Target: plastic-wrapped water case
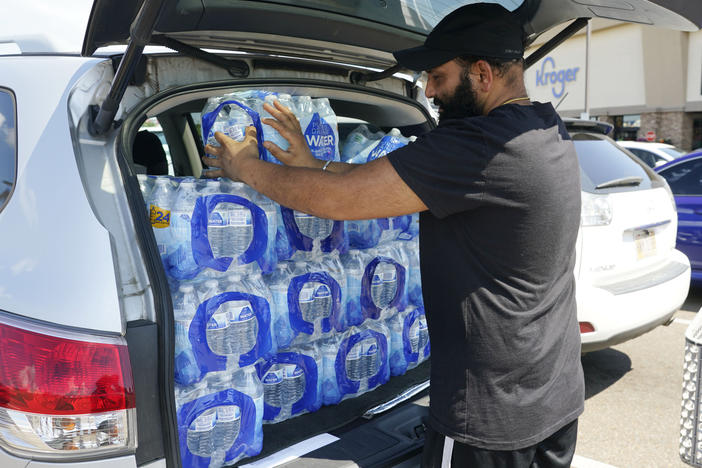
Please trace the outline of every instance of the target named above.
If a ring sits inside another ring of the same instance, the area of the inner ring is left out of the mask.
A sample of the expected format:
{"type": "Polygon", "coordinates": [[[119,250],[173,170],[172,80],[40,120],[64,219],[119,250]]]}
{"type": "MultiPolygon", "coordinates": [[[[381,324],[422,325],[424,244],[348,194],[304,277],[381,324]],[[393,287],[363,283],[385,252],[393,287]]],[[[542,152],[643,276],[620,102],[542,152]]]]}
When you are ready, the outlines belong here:
{"type": "Polygon", "coordinates": [[[362,251],[365,265],[364,272],[362,279],[360,303],[364,318],[384,320],[398,311],[406,309],[407,303],[407,278],[409,263],[404,251],[396,243],[382,245],[376,249],[362,251]]]}
{"type": "Polygon", "coordinates": [[[248,272],[258,270],[267,273],[273,270],[277,261],[275,250],[276,214],[275,205],[269,200],[258,194],[245,184],[224,179],[199,180],[188,178],[182,180],[176,192],[173,208],[170,243],[164,265],[169,276],[177,280],[188,280],[199,276],[215,276],[228,271],[248,272]]]}
{"type": "Polygon", "coordinates": [[[426,318],[424,309],[420,307],[409,307],[405,310],[395,314],[386,321],[391,339],[389,361],[392,376],[401,375],[423,362],[430,356],[430,345],[426,318]]]}
{"type": "Polygon", "coordinates": [[[317,340],[321,336],[334,330],[341,330],[343,326],[342,318],[343,306],[342,288],[346,283],[345,273],[338,256],[332,254],[317,261],[307,262],[280,263],[275,273],[265,278],[273,296],[274,308],[273,316],[274,323],[273,328],[279,348],[285,348],[295,343],[303,343],[317,340]]]}
{"type": "Polygon", "coordinates": [[[223,98],[210,98],[203,109],[201,122],[203,145],[220,146],[214,137],[214,132],[220,132],[237,141],[243,141],[246,127],[253,125],[256,129],[259,153],[259,158],[265,159],[266,150],[263,146],[263,138],[264,134],[259,114],[255,109],[260,98],[244,94],[233,93],[223,98]]]}
{"type": "Polygon", "coordinates": [[[183,468],[214,468],[235,463],[242,458],[254,456],[260,453],[263,441],[262,427],[263,409],[263,388],[253,365],[234,373],[220,372],[211,375],[205,380],[193,386],[180,388],[176,387],[176,399],[179,442],[183,468]]]}
{"type": "Polygon", "coordinates": [[[344,399],[358,396],[387,382],[390,376],[389,359],[390,342],[388,329],[382,322],[368,321],[359,327],[354,327],[341,334],[333,335],[321,342],[323,365],[323,381],[322,388],[324,405],[330,405],[336,404],[344,399]]]}
{"type": "Polygon", "coordinates": [[[188,372],[188,381],[179,383],[187,383],[200,380],[208,374],[228,369],[232,371],[252,364],[260,358],[271,356],[276,350],[271,324],[270,304],[272,300],[270,292],[259,275],[250,275],[245,278],[235,274],[224,278],[208,280],[194,284],[200,302],[187,329],[187,337],[197,365],[198,375],[194,380],[188,372]]]}
{"type": "Polygon", "coordinates": [[[278,353],[269,360],[261,361],[256,365],[259,377],[263,385],[264,395],[264,423],[275,423],[309,412],[314,412],[322,406],[322,363],[321,352],[316,342],[307,345],[292,348],[287,352],[278,353]]]}
{"type": "Polygon", "coordinates": [[[276,248],[276,252],[280,260],[292,259],[295,252],[304,252],[310,254],[307,256],[315,256],[335,251],[342,253],[347,250],[348,242],[345,229],[344,222],[325,219],[280,206],[279,230],[276,248]]]}

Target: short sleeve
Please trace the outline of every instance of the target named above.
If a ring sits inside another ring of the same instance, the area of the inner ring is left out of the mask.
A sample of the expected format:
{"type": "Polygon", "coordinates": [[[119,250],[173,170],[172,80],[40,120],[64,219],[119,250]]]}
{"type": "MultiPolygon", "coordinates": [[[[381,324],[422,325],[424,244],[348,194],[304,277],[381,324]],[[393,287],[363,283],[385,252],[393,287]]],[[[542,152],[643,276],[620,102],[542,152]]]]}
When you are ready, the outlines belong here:
{"type": "Polygon", "coordinates": [[[485,175],[487,161],[483,133],[477,128],[447,125],[433,130],[414,142],[390,153],[387,157],[398,174],[403,180],[424,203],[432,214],[438,218],[443,218],[464,211],[476,208],[482,204],[486,182],[485,175]]]}

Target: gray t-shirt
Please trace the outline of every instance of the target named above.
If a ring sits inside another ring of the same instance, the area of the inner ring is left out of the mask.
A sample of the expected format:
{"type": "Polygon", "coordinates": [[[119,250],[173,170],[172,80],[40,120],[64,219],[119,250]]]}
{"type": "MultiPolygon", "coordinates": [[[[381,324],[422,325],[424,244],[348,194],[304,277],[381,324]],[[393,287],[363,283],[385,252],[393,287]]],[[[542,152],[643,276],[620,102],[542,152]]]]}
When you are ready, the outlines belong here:
{"type": "Polygon", "coordinates": [[[580,220],[580,171],[574,147],[564,126],[550,104],[535,103],[529,106],[505,105],[495,109],[488,115],[447,121],[413,143],[387,155],[396,172],[430,209],[420,214],[420,254],[423,291],[432,349],[430,401],[430,423],[434,429],[460,442],[492,450],[514,450],[536,444],[579,416],[584,406],[584,381],[580,359],[581,345],[576,313],[574,272],[575,246],[580,220]]]}

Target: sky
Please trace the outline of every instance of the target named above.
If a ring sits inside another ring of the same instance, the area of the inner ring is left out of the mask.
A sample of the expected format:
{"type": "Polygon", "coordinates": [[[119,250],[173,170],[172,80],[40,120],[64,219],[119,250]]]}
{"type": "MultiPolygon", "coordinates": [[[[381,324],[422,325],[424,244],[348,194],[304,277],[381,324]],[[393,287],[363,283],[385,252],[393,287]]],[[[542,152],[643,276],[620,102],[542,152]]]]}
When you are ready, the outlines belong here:
{"type": "Polygon", "coordinates": [[[37,39],[43,35],[55,51],[66,52],[80,52],[86,27],[93,0],[0,0],[0,53],[6,53],[13,50],[8,48],[7,42],[15,40],[25,43],[29,46],[33,44],[40,45],[37,39]]]}

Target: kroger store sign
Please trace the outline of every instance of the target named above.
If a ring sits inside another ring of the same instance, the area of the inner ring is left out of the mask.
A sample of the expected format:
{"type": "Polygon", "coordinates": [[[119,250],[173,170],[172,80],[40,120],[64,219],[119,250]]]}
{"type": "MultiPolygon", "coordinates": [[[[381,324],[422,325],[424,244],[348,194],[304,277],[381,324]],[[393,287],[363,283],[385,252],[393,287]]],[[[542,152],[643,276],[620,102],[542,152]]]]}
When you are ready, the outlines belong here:
{"type": "Polygon", "coordinates": [[[565,86],[567,82],[576,81],[577,73],[580,69],[579,67],[563,69],[557,69],[554,59],[551,57],[547,57],[542,61],[540,70],[536,70],[536,86],[551,86],[552,95],[556,98],[561,98],[565,91],[565,86]]]}

